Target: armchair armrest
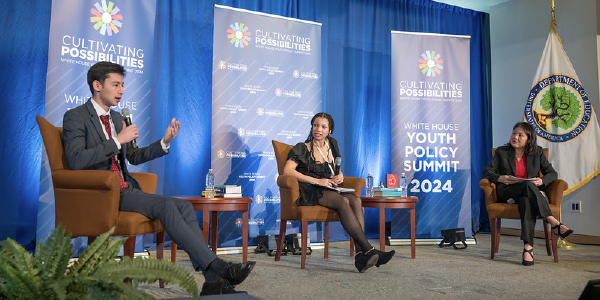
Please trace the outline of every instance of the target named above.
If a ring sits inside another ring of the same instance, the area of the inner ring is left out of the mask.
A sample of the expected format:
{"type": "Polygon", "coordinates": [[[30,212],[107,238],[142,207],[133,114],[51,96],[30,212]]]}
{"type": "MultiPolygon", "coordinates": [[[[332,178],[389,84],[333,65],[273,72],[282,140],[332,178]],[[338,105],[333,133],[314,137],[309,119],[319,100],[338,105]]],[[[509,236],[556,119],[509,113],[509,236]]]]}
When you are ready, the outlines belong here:
{"type": "Polygon", "coordinates": [[[152,173],[133,172],[129,174],[137,181],[139,185],[141,190],[146,193],[153,194],[157,193],[156,192],[157,182],[157,175],[152,173]]]}
{"type": "Polygon", "coordinates": [[[53,184],[55,188],[68,189],[83,189],[106,190],[110,190],[119,189],[118,175],[110,171],[90,170],[54,170],[52,173],[53,184]]]}
{"type": "Polygon", "coordinates": [[[547,187],[545,191],[548,196],[549,202],[550,204],[554,205],[561,206],[562,198],[564,191],[568,189],[568,185],[565,181],[560,179],[556,179],[547,187]]]}
{"type": "Polygon", "coordinates": [[[67,232],[72,233],[73,237],[84,236],[94,236],[99,232],[106,232],[115,225],[118,215],[120,196],[120,189],[118,175],[110,171],[88,170],[54,170],[52,173],[54,187],[55,205],[55,218],[56,224],[61,223],[63,224],[67,232]]]}
{"type": "Polygon", "coordinates": [[[359,177],[344,177],[344,182],[339,186],[341,187],[348,188],[352,188],[357,192],[353,193],[358,197],[362,196],[361,195],[362,191],[366,184],[364,179],[359,177]]]}
{"type": "MultiPolygon", "coordinates": [[[[568,189],[568,184],[563,180],[557,179],[548,186],[545,191],[548,197],[550,204],[560,206],[562,201],[563,192],[568,189]]],[[[482,179],[479,184],[480,188],[484,191],[486,202],[486,206],[497,202],[496,189],[496,184],[492,183],[487,179],[482,179]]]]}
{"type": "Polygon", "coordinates": [[[297,207],[296,201],[299,197],[299,187],[297,179],[295,177],[288,175],[279,175],[277,179],[277,183],[280,189],[280,204],[281,218],[286,220],[286,214],[294,215],[293,213],[297,207]]]}
{"type": "Polygon", "coordinates": [[[295,189],[299,189],[299,187],[298,182],[296,178],[290,175],[279,175],[277,179],[277,183],[280,188],[295,189]]]}
{"type": "Polygon", "coordinates": [[[486,202],[486,206],[488,206],[494,203],[497,203],[496,186],[496,185],[487,179],[483,178],[485,179],[480,180],[479,186],[484,192],[486,202]]]}

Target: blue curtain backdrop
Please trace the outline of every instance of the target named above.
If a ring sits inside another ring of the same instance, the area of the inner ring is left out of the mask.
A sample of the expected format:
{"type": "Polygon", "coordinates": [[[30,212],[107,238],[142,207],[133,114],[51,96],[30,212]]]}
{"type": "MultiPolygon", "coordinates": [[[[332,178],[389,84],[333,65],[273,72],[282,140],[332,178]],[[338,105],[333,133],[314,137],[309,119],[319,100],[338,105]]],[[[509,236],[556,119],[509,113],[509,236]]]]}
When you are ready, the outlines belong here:
{"type": "MultiPolygon", "coordinates": [[[[471,35],[471,77],[472,213],[476,230],[488,222],[478,181],[490,157],[490,127],[486,67],[486,57],[484,24],[487,14],[425,0],[248,0],[228,1],[164,0],[158,2],[155,33],[156,75],[153,81],[155,91],[152,107],[152,136],[157,139],[162,137],[171,117],[179,118],[183,126],[168,155],[149,164],[149,171],[159,174],[158,192],[167,195],[198,194],[204,187],[204,176],[210,164],[213,5],[217,4],[318,22],[322,23],[323,65],[323,110],[332,114],[336,122],[334,137],[338,139],[344,158],[342,167],[346,175],[364,177],[370,171],[378,181],[391,171],[390,116],[390,30],[471,35]]],[[[44,115],[46,76],[51,0],[0,1],[0,22],[4,30],[0,38],[0,69],[5,72],[0,84],[3,107],[0,159],[2,174],[0,188],[3,192],[0,214],[0,240],[10,237],[32,249],[35,239],[46,238],[35,236],[39,192],[42,143],[34,115],[44,115]]],[[[367,227],[374,229],[367,235],[376,237],[377,211],[367,210],[367,227]]]]}

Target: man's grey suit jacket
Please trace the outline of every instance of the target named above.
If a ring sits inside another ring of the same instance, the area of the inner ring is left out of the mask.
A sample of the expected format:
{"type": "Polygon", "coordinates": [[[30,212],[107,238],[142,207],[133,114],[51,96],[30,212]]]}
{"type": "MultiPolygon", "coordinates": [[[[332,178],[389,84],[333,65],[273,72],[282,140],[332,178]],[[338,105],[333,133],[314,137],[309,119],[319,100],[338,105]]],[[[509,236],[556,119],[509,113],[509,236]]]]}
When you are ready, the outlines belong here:
{"type": "MultiPolygon", "coordinates": [[[[117,154],[124,179],[134,187],[139,189],[139,185],[135,179],[129,174],[125,158],[133,165],[137,165],[151,160],[164,155],[168,153],[163,150],[159,139],[145,148],[133,148],[130,143],[121,145],[120,152],[113,139],[107,140],[104,133],[102,124],[91,102],[90,98],[85,104],[70,110],[65,113],[63,120],[64,144],[66,156],[71,169],[76,170],[111,170],[111,157],[117,154]]],[[[121,114],[111,109],[110,114],[115,127],[116,133],[112,133],[114,138],[122,129],[124,117],[121,114]]]]}

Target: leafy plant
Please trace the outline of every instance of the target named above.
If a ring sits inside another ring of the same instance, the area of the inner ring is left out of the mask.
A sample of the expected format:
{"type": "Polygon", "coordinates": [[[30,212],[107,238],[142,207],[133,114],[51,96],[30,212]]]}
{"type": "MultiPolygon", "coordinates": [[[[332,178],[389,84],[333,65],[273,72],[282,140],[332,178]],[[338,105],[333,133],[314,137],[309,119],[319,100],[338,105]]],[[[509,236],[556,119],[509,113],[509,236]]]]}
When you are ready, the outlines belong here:
{"type": "Polygon", "coordinates": [[[167,260],[124,257],[122,261],[115,260],[120,248],[128,238],[108,238],[114,232],[114,228],[103,234],[84,250],[76,262],[69,266],[69,260],[72,254],[71,235],[65,236],[64,228],[59,224],[53,231],[45,244],[40,244],[33,255],[11,238],[0,242],[0,299],[151,299],[153,297],[136,288],[139,283],[153,283],[160,279],[167,283],[176,283],[198,299],[198,288],[192,275],[186,270],[167,260]]]}

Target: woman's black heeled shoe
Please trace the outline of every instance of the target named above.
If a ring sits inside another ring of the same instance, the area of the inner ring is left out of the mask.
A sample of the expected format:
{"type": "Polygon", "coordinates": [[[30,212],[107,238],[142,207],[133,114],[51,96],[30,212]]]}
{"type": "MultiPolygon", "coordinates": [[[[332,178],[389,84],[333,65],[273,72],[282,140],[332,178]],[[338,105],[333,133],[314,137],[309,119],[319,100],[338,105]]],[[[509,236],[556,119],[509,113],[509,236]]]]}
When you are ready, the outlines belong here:
{"type": "Polygon", "coordinates": [[[525,266],[530,266],[534,265],[533,256],[533,248],[528,250],[524,249],[523,250],[523,257],[522,264],[525,266]],[[531,261],[526,261],[524,258],[525,253],[529,253],[532,259],[531,261]]]}
{"type": "Polygon", "coordinates": [[[361,251],[356,253],[355,258],[355,266],[358,270],[361,273],[365,272],[367,269],[377,264],[377,263],[379,259],[379,255],[374,251],[374,248],[372,248],[364,253],[361,251]]]}
{"type": "Polygon", "coordinates": [[[560,225],[552,226],[552,230],[556,229],[557,231],[557,235],[560,236],[561,239],[564,239],[574,232],[572,229],[569,229],[565,232],[561,234],[560,231],[560,226],[565,225],[561,223],[558,224],[560,225]]]}
{"type": "Polygon", "coordinates": [[[376,267],[380,267],[378,266],[385,264],[391,260],[395,253],[395,250],[394,250],[388,252],[384,252],[380,250],[376,250],[372,250],[378,254],[379,258],[376,264],[376,267]]]}

